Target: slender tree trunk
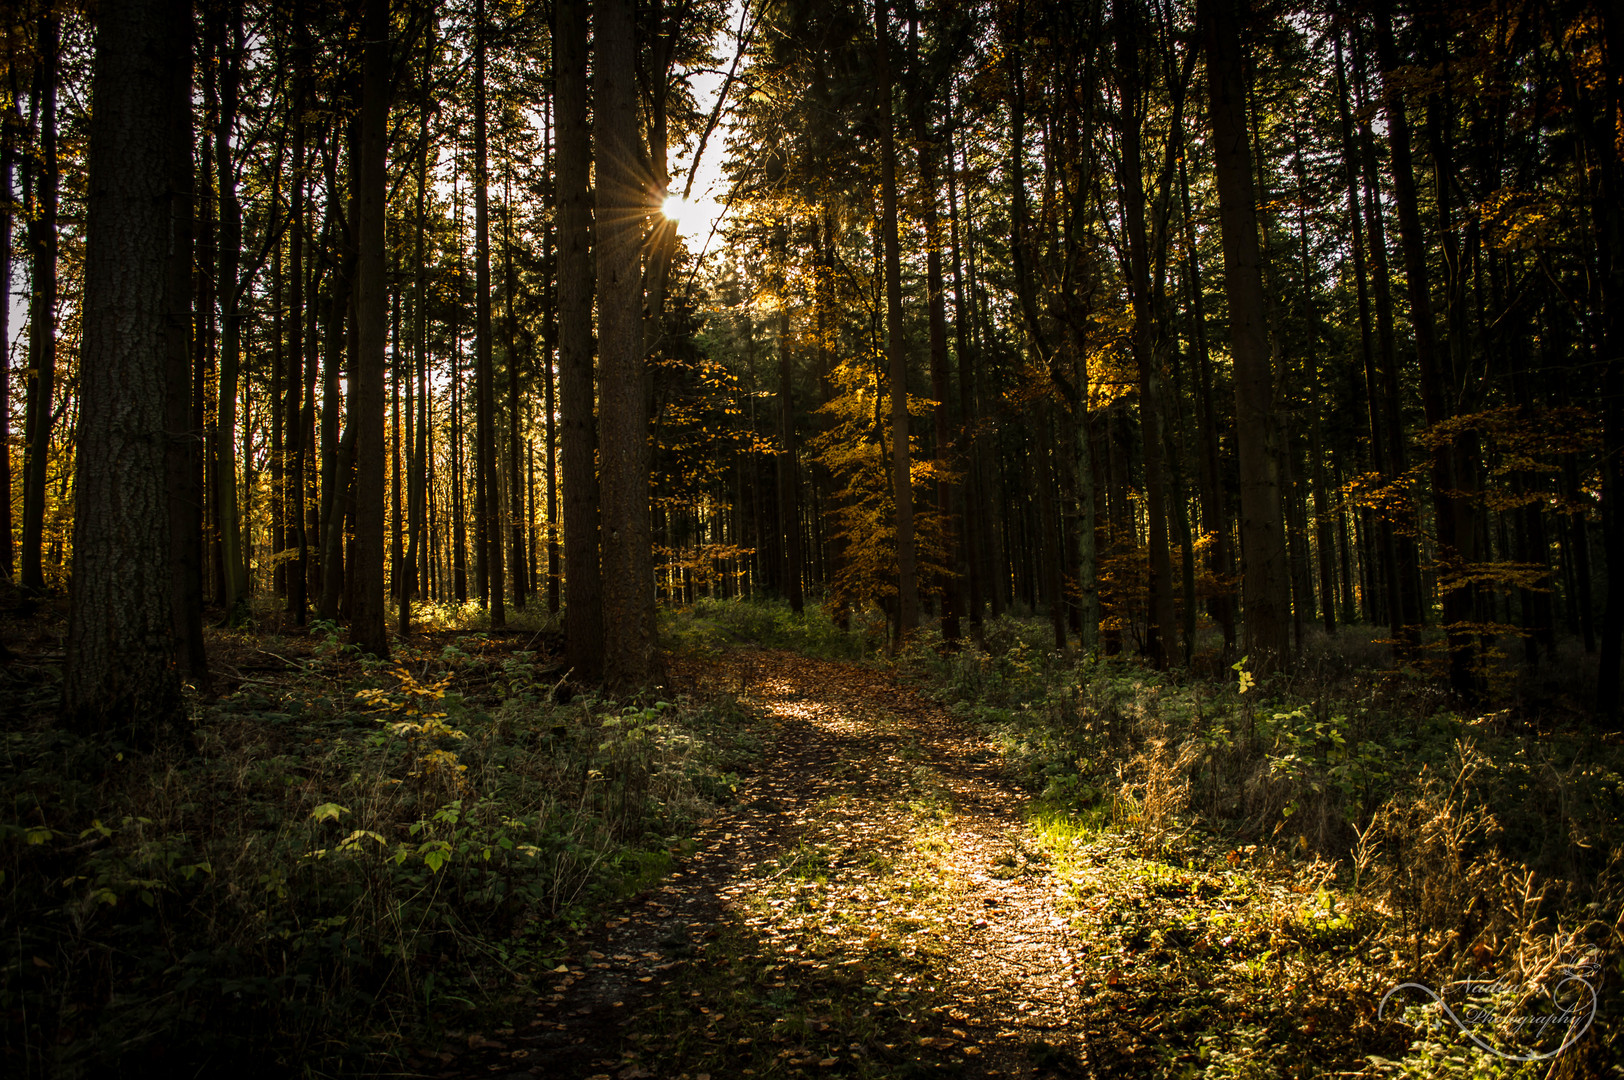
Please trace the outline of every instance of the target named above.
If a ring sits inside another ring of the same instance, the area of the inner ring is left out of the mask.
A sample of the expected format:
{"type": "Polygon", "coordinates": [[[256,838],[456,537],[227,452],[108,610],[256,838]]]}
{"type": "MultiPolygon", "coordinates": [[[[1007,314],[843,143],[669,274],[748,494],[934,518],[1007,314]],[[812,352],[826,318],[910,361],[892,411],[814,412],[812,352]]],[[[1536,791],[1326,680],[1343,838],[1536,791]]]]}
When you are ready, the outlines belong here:
{"type": "Polygon", "coordinates": [[[57,90],[60,17],[47,5],[38,22],[35,91],[39,101],[40,163],[34,171],[36,184],[33,213],[28,225],[28,242],[31,259],[29,373],[26,384],[25,445],[21,567],[21,588],[34,594],[44,592],[43,553],[45,495],[52,423],[56,360],[57,226],[59,172],[57,126],[57,90]]]}
{"type": "Polygon", "coordinates": [[[233,138],[239,104],[243,28],[241,3],[232,1],[217,17],[225,21],[217,32],[220,46],[218,55],[219,113],[214,137],[219,226],[216,287],[220,300],[220,351],[213,476],[219,533],[221,572],[221,596],[228,623],[241,620],[247,593],[246,566],[243,554],[237,486],[238,478],[236,440],[238,386],[240,371],[242,329],[241,298],[244,287],[240,280],[242,216],[236,186],[233,138]]]}
{"type": "Polygon", "coordinates": [[[508,408],[508,456],[509,476],[511,565],[515,608],[525,609],[530,586],[525,523],[525,511],[527,486],[522,468],[522,446],[521,419],[523,415],[520,394],[520,361],[517,346],[515,306],[518,279],[513,254],[511,186],[505,184],[504,201],[505,240],[504,245],[505,308],[504,321],[508,408]]]}
{"type": "Polygon", "coordinates": [[[418,587],[418,571],[423,562],[422,538],[425,522],[426,459],[429,433],[427,389],[426,385],[428,313],[426,233],[427,168],[429,153],[429,123],[434,51],[433,25],[426,27],[419,90],[419,140],[416,183],[414,281],[414,309],[413,352],[417,379],[416,416],[410,378],[408,382],[406,423],[409,435],[407,501],[408,531],[406,561],[408,577],[400,589],[398,625],[402,640],[410,638],[413,591],[418,587]]]}
{"type": "MultiPolygon", "coordinates": [[[[957,185],[957,159],[949,135],[947,161],[949,234],[953,282],[955,349],[960,407],[958,462],[967,481],[959,489],[959,569],[967,587],[969,617],[975,639],[980,642],[984,606],[979,544],[980,529],[978,523],[983,505],[976,462],[975,435],[977,417],[972,385],[971,329],[961,255],[957,185]]],[[[1085,590],[1093,587],[1090,581],[1079,583],[1085,590]]],[[[1085,525],[1080,522],[1079,547],[1085,525]]],[[[1091,522],[1087,529],[1092,541],[1091,522]]],[[[1085,621],[1085,647],[1087,642],[1085,621]]]]}
{"type": "Polygon", "coordinates": [[[926,284],[932,389],[935,463],[938,474],[936,487],[937,509],[944,532],[943,573],[936,584],[941,606],[941,634],[948,647],[955,648],[961,636],[961,576],[954,572],[959,564],[960,524],[955,513],[958,500],[957,486],[950,481],[951,426],[945,300],[938,205],[937,151],[925,116],[926,102],[915,107],[914,128],[920,174],[917,202],[925,239],[926,255],[926,284]]]}
{"type": "MultiPolygon", "coordinates": [[[[402,378],[409,375],[407,354],[401,334],[401,290],[395,289],[389,296],[390,347],[389,352],[389,444],[390,536],[390,572],[388,587],[397,604],[400,594],[407,586],[407,576],[404,565],[406,524],[402,492],[403,454],[410,451],[403,442],[401,388],[402,378]]],[[[400,268],[397,260],[391,275],[398,281],[400,268]]]]}
{"type": "MultiPolygon", "coordinates": [[[[1383,391],[1377,377],[1371,318],[1371,303],[1365,254],[1366,242],[1359,197],[1359,166],[1348,99],[1341,42],[1339,35],[1335,42],[1338,111],[1344,152],[1347,190],[1348,222],[1352,240],[1354,277],[1356,281],[1361,350],[1365,375],[1372,464],[1386,483],[1393,483],[1397,477],[1390,468],[1382,412],[1383,391]]],[[[1404,618],[1405,610],[1401,591],[1397,543],[1392,521],[1384,514],[1378,526],[1378,544],[1390,628],[1401,652],[1408,649],[1404,618]]]]}
{"type": "Polygon", "coordinates": [[[66,726],[89,734],[124,736],[143,743],[179,734],[186,721],[175,654],[166,459],[168,325],[165,310],[173,253],[173,137],[183,106],[174,72],[190,39],[190,9],[185,0],[130,0],[101,11],[93,73],[81,396],[75,483],[74,572],[61,709],[66,726]]]}
{"type": "MultiPolygon", "coordinates": [[[[191,422],[193,228],[195,219],[192,109],[193,59],[189,34],[169,62],[167,158],[170,220],[162,311],[165,325],[164,356],[166,444],[164,448],[171,580],[170,605],[180,673],[200,691],[208,688],[208,671],[203,633],[202,528],[202,493],[197,483],[200,446],[191,422]]],[[[177,17],[190,26],[191,0],[181,0],[177,17]]]]}
{"type": "MultiPolygon", "coordinates": [[[[1378,44],[1385,79],[1384,114],[1387,120],[1396,207],[1410,303],[1410,319],[1420,373],[1423,408],[1429,428],[1443,423],[1450,415],[1444,356],[1439,353],[1431,301],[1431,287],[1411,151],[1410,129],[1402,93],[1391,77],[1399,62],[1388,15],[1384,10],[1378,16],[1378,44]]],[[[1451,687],[1467,698],[1475,694],[1475,649],[1467,626],[1474,618],[1473,589],[1462,581],[1472,546],[1470,516],[1464,500],[1454,494],[1461,488],[1453,439],[1448,446],[1433,451],[1431,471],[1443,617],[1449,644],[1451,687]]]]}
{"type": "Polygon", "coordinates": [[[895,541],[899,588],[895,644],[900,648],[917,627],[919,609],[910,457],[909,418],[907,407],[908,353],[904,330],[898,229],[897,154],[895,145],[890,52],[892,45],[887,24],[888,0],[875,0],[877,75],[875,106],[880,134],[882,208],[881,231],[884,250],[884,272],[886,299],[886,352],[889,370],[888,387],[891,402],[892,486],[895,505],[895,541]]]}
{"type": "Polygon", "coordinates": [[[789,299],[785,294],[784,263],[787,258],[787,224],[781,221],[775,225],[773,244],[777,265],[774,272],[781,299],[777,326],[779,451],[776,457],[776,479],[779,521],[785,564],[781,585],[793,611],[799,615],[804,609],[803,555],[800,531],[799,468],[796,442],[794,397],[792,383],[792,361],[789,333],[789,299]]]}
{"type": "Polygon", "coordinates": [[[559,404],[562,421],[562,466],[567,658],[578,678],[595,681],[601,674],[604,630],[599,552],[599,496],[595,464],[597,441],[593,415],[592,276],[588,239],[592,221],[592,197],[587,176],[591,158],[587,125],[586,6],[581,0],[555,0],[555,98],[557,139],[558,239],[559,404]]]}
{"type": "Polygon", "coordinates": [[[1131,341],[1138,373],[1148,528],[1149,579],[1148,584],[1149,616],[1145,647],[1153,666],[1166,668],[1175,618],[1169,529],[1167,518],[1167,474],[1160,371],[1153,340],[1156,318],[1155,303],[1151,290],[1149,249],[1145,217],[1144,161],[1141,142],[1143,89],[1139,60],[1140,36],[1136,2],[1129,2],[1118,15],[1117,59],[1122,83],[1123,114],[1120,125],[1121,155],[1119,183],[1128,253],[1129,291],[1134,317],[1131,341]]]}
{"type": "Polygon", "coordinates": [[[1241,518],[1246,650],[1255,669],[1265,671],[1290,664],[1290,574],[1279,493],[1278,436],[1274,415],[1275,383],[1268,340],[1245,105],[1244,63],[1238,35],[1239,14],[1233,0],[1203,0],[1200,12],[1207,58],[1216,174],[1219,195],[1236,398],[1236,441],[1240,460],[1241,518]]]}
{"type": "Polygon", "coordinates": [[[474,177],[476,282],[476,403],[477,429],[476,538],[482,596],[488,596],[491,625],[497,628],[505,624],[505,577],[494,410],[494,378],[491,322],[488,148],[486,90],[486,34],[484,0],[475,0],[474,53],[474,177]]]}
{"type": "Polygon", "coordinates": [[[10,332],[13,220],[13,178],[16,147],[21,135],[21,125],[17,113],[17,104],[14,100],[9,107],[0,107],[0,295],[0,368],[0,574],[10,580],[15,570],[15,559],[12,512],[13,483],[11,465],[10,332]]]}

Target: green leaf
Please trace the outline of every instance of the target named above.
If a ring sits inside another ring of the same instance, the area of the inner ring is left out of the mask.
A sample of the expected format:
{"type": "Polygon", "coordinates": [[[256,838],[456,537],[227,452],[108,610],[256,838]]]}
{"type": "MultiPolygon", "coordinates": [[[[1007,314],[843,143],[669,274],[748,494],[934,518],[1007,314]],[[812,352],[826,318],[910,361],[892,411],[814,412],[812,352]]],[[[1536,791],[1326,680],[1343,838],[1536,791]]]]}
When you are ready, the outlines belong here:
{"type": "Polygon", "coordinates": [[[338,804],[329,802],[319,805],[311,812],[310,817],[318,821],[331,820],[337,820],[341,815],[349,813],[349,809],[338,804]]]}

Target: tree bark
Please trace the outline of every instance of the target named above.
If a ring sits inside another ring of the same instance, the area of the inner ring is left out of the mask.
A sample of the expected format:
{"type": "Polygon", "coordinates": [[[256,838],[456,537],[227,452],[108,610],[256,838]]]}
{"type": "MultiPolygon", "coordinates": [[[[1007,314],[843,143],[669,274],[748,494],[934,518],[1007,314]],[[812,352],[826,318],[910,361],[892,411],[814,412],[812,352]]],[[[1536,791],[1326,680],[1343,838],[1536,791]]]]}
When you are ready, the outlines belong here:
{"type": "Polygon", "coordinates": [[[354,386],[348,428],[354,432],[355,483],[355,558],[348,570],[355,587],[349,639],[367,653],[386,660],[389,655],[384,574],[385,538],[385,356],[387,347],[386,212],[387,187],[386,152],[389,104],[389,0],[366,0],[362,16],[362,84],[358,172],[357,275],[355,301],[358,346],[353,365],[354,386]]]}
{"type": "MultiPolygon", "coordinates": [[[[1430,293],[1431,289],[1411,149],[1410,128],[1402,93],[1392,78],[1399,61],[1388,14],[1383,10],[1378,13],[1377,40],[1384,81],[1384,114],[1387,118],[1395,201],[1410,304],[1410,319],[1420,373],[1422,403],[1428,427],[1439,425],[1450,416],[1446,358],[1439,351],[1430,293]]],[[[1450,680],[1453,690],[1469,698],[1475,694],[1475,648],[1467,625],[1474,619],[1473,591],[1469,584],[1449,580],[1465,576],[1472,547],[1472,523],[1467,502],[1456,494],[1461,486],[1454,438],[1447,445],[1433,450],[1431,470],[1440,588],[1450,659],[1450,680]]]]}
{"type": "Polygon", "coordinates": [[[599,529],[599,495],[595,464],[597,441],[594,423],[592,328],[592,272],[588,248],[593,198],[588,185],[590,159],[586,62],[586,5],[580,0],[556,0],[555,106],[557,135],[559,388],[562,435],[562,467],[567,660],[578,678],[595,681],[602,673],[603,624],[599,529]]]}
{"type": "Polygon", "coordinates": [[[476,502],[476,532],[482,596],[488,597],[491,626],[505,626],[505,586],[503,540],[500,524],[500,488],[494,420],[494,375],[492,351],[487,108],[486,97],[486,34],[484,0],[475,0],[474,31],[474,145],[476,360],[477,467],[476,502]]]}
{"type": "Polygon", "coordinates": [[[1143,90],[1139,52],[1141,36],[1136,0],[1119,6],[1116,49],[1122,99],[1120,131],[1121,153],[1119,178],[1128,261],[1128,289],[1134,317],[1131,343],[1138,373],[1148,533],[1148,585],[1149,617],[1144,649],[1154,667],[1166,668],[1175,618],[1167,496],[1167,471],[1160,371],[1153,340],[1156,312],[1151,289],[1149,245],[1145,218],[1146,200],[1142,146],[1143,90]]]}
{"type": "Polygon", "coordinates": [[[887,27],[888,0],[875,0],[875,26],[877,70],[875,112],[880,135],[882,214],[880,225],[884,254],[884,272],[886,299],[885,337],[888,366],[888,392],[891,400],[892,486],[895,505],[895,540],[899,590],[895,645],[900,648],[917,627],[919,602],[917,578],[909,435],[910,419],[907,407],[908,356],[903,317],[898,221],[897,170],[892,93],[890,32],[887,27]]]}
{"type": "Polygon", "coordinates": [[[1290,665],[1290,572],[1281,510],[1274,377],[1268,340],[1245,103],[1244,68],[1236,0],[1202,0],[1200,14],[1207,57],[1211,119],[1228,299],[1236,401],[1236,439],[1240,464],[1241,518],[1245,647],[1254,670],[1265,671],[1290,665]]]}
{"type": "Polygon", "coordinates": [[[637,131],[635,8],[634,0],[598,0],[594,8],[595,60],[592,87],[595,130],[594,162],[598,183],[596,270],[598,289],[601,520],[605,682],[626,691],[651,685],[658,673],[650,506],[648,425],[642,316],[643,286],[639,255],[644,225],[650,211],[637,131]]]}
{"type": "MultiPolygon", "coordinates": [[[[193,232],[195,217],[192,110],[193,58],[189,34],[170,64],[168,157],[170,230],[162,309],[165,321],[165,468],[171,573],[171,613],[181,674],[200,690],[207,688],[209,676],[203,631],[202,492],[198,483],[201,445],[191,421],[193,232]]],[[[191,0],[181,0],[179,19],[191,22],[191,0]]]]}
{"type": "Polygon", "coordinates": [[[520,372],[515,313],[516,292],[518,283],[513,250],[511,185],[505,183],[504,202],[504,304],[504,327],[507,383],[509,495],[510,503],[510,561],[515,607],[521,611],[525,608],[530,587],[525,514],[527,485],[522,467],[520,372]]]}
{"type": "Polygon", "coordinates": [[[190,10],[185,0],[131,0],[101,9],[93,76],[83,344],[74,537],[74,572],[62,700],[64,724],[83,733],[147,743],[179,732],[186,719],[176,667],[166,466],[166,378],[168,330],[164,309],[174,240],[172,146],[181,100],[175,92],[177,53],[190,41],[190,10]]]}
{"type": "Polygon", "coordinates": [[[221,559],[221,597],[228,623],[236,623],[243,617],[247,586],[237,491],[238,475],[236,441],[238,383],[240,374],[242,330],[241,297],[244,287],[240,281],[242,214],[236,188],[236,164],[232,140],[239,106],[242,44],[242,10],[240,2],[226,3],[220,13],[218,71],[220,113],[214,135],[219,228],[217,254],[217,290],[220,301],[220,345],[213,474],[221,559]]]}
{"type": "Polygon", "coordinates": [[[11,466],[10,367],[10,327],[13,219],[13,177],[17,143],[21,135],[21,124],[17,112],[17,104],[14,100],[10,106],[0,109],[0,291],[5,294],[0,306],[0,449],[0,497],[0,573],[10,580],[15,570],[15,559],[12,508],[13,482],[11,466]]]}
{"type": "Polygon", "coordinates": [[[29,324],[29,376],[26,383],[24,485],[20,569],[20,584],[24,590],[36,594],[44,591],[43,548],[45,493],[52,423],[56,360],[57,230],[59,172],[57,126],[57,89],[60,18],[49,5],[40,17],[38,27],[35,91],[40,101],[40,162],[37,168],[33,212],[27,232],[32,267],[29,324]]]}

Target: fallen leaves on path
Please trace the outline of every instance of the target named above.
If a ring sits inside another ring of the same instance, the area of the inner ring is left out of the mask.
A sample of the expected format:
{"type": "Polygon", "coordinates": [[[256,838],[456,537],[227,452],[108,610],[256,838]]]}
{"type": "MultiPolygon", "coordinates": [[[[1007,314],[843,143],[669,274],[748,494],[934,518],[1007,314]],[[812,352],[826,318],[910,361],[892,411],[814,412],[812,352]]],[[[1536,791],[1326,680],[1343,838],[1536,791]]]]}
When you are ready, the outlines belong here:
{"type": "Polygon", "coordinates": [[[1055,908],[1055,888],[1041,855],[1030,847],[1020,814],[1025,799],[1000,776],[991,746],[975,732],[871,668],[777,653],[752,653],[749,694],[770,740],[757,774],[739,788],[737,803],[705,826],[677,873],[627,907],[555,968],[532,1025],[518,1037],[527,1056],[498,1058],[480,1070],[555,1077],[849,1076],[886,1077],[948,1069],[961,1074],[1011,1077],[1071,1074],[1087,1063],[1069,926],[1055,908]]]}

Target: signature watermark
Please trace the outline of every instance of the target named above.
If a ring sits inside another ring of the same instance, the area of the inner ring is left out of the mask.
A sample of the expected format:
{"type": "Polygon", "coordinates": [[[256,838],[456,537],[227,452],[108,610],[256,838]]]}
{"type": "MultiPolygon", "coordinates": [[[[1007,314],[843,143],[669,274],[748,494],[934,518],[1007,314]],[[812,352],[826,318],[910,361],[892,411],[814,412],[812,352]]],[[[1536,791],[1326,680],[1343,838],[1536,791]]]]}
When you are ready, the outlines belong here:
{"type": "Polygon", "coordinates": [[[1470,1041],[1485,1051],[1512,1062],[1529,1062],[1553,1059],[1568,1050],[1584,1036],[1594,1021],[1599,1001],[1596,986],[1601,970],[1596,960],[1588,957],[1563,965],[1557,970],[1561,977],[1538,988],[1540,993],[1528,994],[1503,977],[1490,980],[1466,980],[1446,985],[1445,990],[1459,990],[1464,998],[1456,1008],[1440,992],[1420,982],[1405,982],[1389,990],[1381,1000],[1377,1015],[1380,1020],[1390,999],[1403,990],[1417,990],[1428,996],[1470,1041]],[[1556,1049],[1516,1053],[1491,1043],[1482,1036],[1486,1033],[1523,1046],[1545,1043],[1562,1033],[1556,1049]],[[1515,999],[1517,1004],[1508,1010],[1503,1003],[1515,999]]]}

